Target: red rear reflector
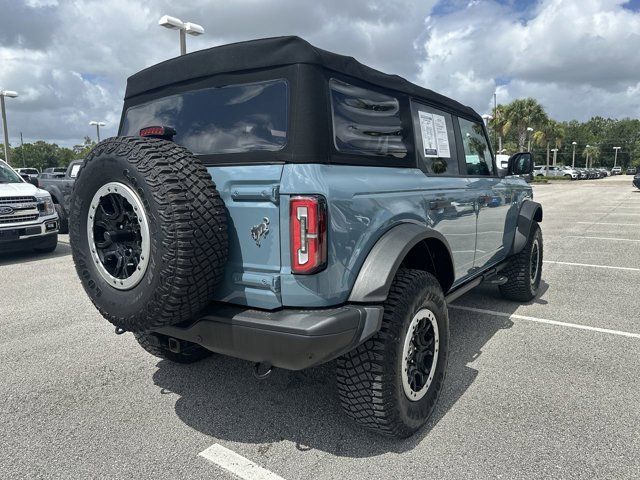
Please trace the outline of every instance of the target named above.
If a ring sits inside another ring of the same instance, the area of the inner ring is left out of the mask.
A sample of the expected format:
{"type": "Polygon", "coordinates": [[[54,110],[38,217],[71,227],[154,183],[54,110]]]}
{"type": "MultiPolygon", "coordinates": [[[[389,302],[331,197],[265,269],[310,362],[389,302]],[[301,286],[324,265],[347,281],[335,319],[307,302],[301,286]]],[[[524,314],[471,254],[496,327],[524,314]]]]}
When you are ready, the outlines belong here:
{"type": "Polygon", "coordinates": [[[140,137],[155,137],[167,139],[171,140],[173,136],[175,136],[176,132],[173,128],[169,127],[159,126],[152,126],[143,128],[139,132],[140,137]]]}
{"type": "Polygon", "coordinates": [[[292,272],[296,274],[310,274],[318,272],[326,266],[327,250],[327,214],[326,203],[323,197],[317,196],[298,196],[291,198],[290,205],[291,262],[292,272]]]}

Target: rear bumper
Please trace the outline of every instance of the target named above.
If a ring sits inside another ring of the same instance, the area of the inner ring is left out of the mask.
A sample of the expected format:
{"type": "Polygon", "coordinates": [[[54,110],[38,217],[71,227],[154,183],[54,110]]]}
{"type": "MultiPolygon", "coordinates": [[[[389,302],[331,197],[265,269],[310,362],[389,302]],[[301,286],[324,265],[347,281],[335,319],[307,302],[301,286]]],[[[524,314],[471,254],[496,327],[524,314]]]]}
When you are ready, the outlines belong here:
{"type": "Polygon", "coordinates": [[[214,304],[195,322],[187,326],[175,326],[162,328],[156,333],[198,344],[212,351],[254,362],[267,362],[276,367],[292,370],[299,370],[327,362],[353,349],[378,331],[382,322],[383,308],[378,306],[347,305],[335,308],[315,310],[301,310],[287,309],[271,312],[226,305],[214,304]]]}

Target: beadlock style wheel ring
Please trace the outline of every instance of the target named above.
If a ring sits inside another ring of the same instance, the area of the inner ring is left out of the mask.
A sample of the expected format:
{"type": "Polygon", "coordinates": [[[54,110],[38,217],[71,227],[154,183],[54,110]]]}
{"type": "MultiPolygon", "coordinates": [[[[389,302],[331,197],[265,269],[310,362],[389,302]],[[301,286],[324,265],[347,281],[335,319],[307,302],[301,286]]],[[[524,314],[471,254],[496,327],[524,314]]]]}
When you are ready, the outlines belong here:
{"type": "Polygon", "coordinates": [[[118,182],[111,182],[102,186],[94,195],[89,208],[87,223],[87,236],[92,260],[103,279],[113,287],[120,290],[128,290],[136,286],[143,278],[149,262],[150,242],[148,219],[142,202],[138,194],[128,186],[118,182]]]}
{"type": "Polygon", "coordinates": [[[539,242],[537,238],[533,242],[530,261],[530,280],[532,285],[535,284],[539,269],[540,265],[540,253],[539,242]]]}
{"type": "Polygon", "coordinates": [[[404,393],[410,401],[419,401],[425,396],[433,380],[437,365],[439,346],[439,332],[436,317],[430,309],[422,308],[413,317],[406,334],[402,356],[402,381],[404,393]]]}

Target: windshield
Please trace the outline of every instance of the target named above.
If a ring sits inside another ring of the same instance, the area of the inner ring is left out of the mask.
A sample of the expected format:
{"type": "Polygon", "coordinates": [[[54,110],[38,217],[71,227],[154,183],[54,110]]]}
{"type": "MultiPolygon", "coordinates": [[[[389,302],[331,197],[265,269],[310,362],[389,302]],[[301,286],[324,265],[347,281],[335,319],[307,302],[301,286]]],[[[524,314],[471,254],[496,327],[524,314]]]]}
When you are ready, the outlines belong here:
{"type": "Polygon", "coordinates": [[[10,167],[4,162],[0,160],[0,183],[23,183],[22,178],[10,167]]]}
{"type": "Polygon", "coordinates": [[[287,84],[285,80],[275,80],[250,84],[234,85],[190,91],[162,98],[130,108],[126,111],[121,136],[137,136],[142,128],[152,126],[166,126],[176,129],[175,142],[184,146],[196,154],[216,154],[258,151],[278,151],[286,146],[287,134],[287,84]]]}

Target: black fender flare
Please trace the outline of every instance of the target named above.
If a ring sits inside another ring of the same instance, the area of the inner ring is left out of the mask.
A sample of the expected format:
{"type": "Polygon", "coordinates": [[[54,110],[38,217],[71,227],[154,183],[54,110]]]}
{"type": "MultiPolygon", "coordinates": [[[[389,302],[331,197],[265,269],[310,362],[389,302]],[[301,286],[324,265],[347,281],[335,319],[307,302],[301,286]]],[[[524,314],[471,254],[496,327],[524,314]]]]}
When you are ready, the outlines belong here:
{"type": "Polygon", "coordinates": [[[410,223],[403,223],[392,228],[383,235],[370,250],[360,270],[350,294],[349,302],[364,303],[377,303],[384,302],[387,298],[391,284],[401,263],[409,251],[421,241],[434,238],[445,244],[449,254],[449,259],[453,262],[450,247],[444,236],[439,232],[421,225],[410,223]]]}
{"type": "Polygon", "coordinates": [[[541,222],[543,217],[543,210],[541,204],[530,200],[525,200],[521,206],[517,221],[517,225],[511,249],[509,255],[513,255],[519,253],[525,247],[533,222],[541,222]]]}

